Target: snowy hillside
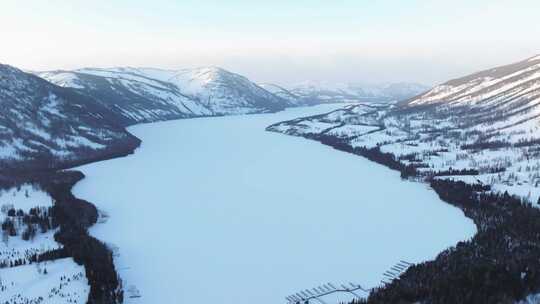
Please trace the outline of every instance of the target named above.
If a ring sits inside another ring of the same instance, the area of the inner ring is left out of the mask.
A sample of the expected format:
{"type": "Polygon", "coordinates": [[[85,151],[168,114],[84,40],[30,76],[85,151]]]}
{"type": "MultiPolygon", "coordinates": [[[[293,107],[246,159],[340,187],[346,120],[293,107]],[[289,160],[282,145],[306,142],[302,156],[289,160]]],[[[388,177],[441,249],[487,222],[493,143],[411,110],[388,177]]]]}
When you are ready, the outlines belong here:
{"type": "Polygon", "coordinates": [[[501,110],[508,110],[497,103],[504,101],[509,102],[514,106],[520,105],[520,101],[526,102],[525,100],[533,101],[537,99],[540,79],[540,56],[536,56],[513,64],[498,67],[476,73],[460,78],[451,80],[434,88],[423,94],[408,101],[408,105],[424,105],[445,103],[448,106],[475,106],[484,108],[489,107],[496,107],[501,110]]]}
{"type": "Polygon", "coordinates": [[[103,69],[89,68],[72,71],[60,71],[42,72],[37,75],[60,86],[74,88],[85,94],[98,100],[101,104],[122,117],[124,124],[128,124],[192,117],[271,112],[282,110],[288,105],[286,101],[274,95],[253,83],[244,77],[219,68],[204,68],[177,70],[164,70],[149,68],[119,68],[103,69]]]}
{"type": "Polygon", "coordinates": [[[94,100],[71,89],[58,87],[40,78],[6,65],[0,65],[0,104],[2,108],[0,115],[0,164],[4,167],[14,166],[20,169],[31,166],[46,167],[67,165],[77,161],[94,159],[108,156],[126,148],[138,145],[138,141],[115,122],[119,118],[94,100]]]}
{"type": "Polygon", "coordinates": [[[537,56],[517,63],[484,71],[450,81],[405,102],[391,106],[363,104],[352,106],[323,115],[294,120],[271,126],[269,130],[304,136],[323,135],[338,138],[353,147],[378,148],[381,152],[390,153],[404,166],[414,167],[421,176],[450,175],[457,170],[473,170],[474,176],[452,178],[474,182],[480,182],[491,185],[494,190],[519,195],[529,201],[536,203],[540,197],[540,155],[538,151],[540,123],[540,57],[537,56]]]}
{"type": "Polygon", "coordinates": [[[186,117],[201,115],[209,115],[210,111],[179,92],[178,88],[170,84],[154,78],[150,78],[136,69],[112,69],[108,70],[94,69],[84,69],[73,72],[67,71],[58,71],[39,73],[39,76],[59,86],[77,89],[81,92],[93,97],[103,105],[123,118],[122,123],[128,124],[186,117]]]}
{"type": "Polygon", "coordinates": [[[413,97],[428,90],[428,87],[419,84],[409,83],[399,83],[375,85],[366,85],[351,83],[341,83],[313,82],[309,81],[291,87],[289,91],[300,99],[302,104],[315,104],[329,102],[386,102],[399,101],[413,97]]]}

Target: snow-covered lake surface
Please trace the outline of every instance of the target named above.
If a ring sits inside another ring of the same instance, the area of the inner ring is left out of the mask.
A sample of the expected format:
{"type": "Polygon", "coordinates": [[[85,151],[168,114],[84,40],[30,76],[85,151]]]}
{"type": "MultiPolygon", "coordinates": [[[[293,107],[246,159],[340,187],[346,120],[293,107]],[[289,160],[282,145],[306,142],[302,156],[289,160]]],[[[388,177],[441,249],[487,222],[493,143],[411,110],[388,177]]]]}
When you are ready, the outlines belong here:
{"type": "Polygon", "coordinates": [[[276,114],[270,114],[182,120],[136,126],[129,129],[143,141],[142,147],[129,157],[91,164],[79,168],[88,176],[74,188],[75,194],[94,203],[109,216],[108,222],[92,227],[91,234],[120,248],[116,262],[127,289],[133,285],[140,291],[141,298],[126,299],[126,303],[213,303],[232,304],[255,303],[267,304],[286,303],[284,297],[294,292],[329,282],[338,283],[355,282],[367,287],[376,286],[383,277],[382,273],[400,260],[417,262],[433,258],[442,250],[474,235],[476,231],[473,223],[458,209],[445,204],[424,184],[402,181],[398,173],[354,155],[337,151],[314,141],[264,131],[266,126],[279,121],[326,112],[339,106],[326,105],[317,107],[292,109],[276,114]]]}

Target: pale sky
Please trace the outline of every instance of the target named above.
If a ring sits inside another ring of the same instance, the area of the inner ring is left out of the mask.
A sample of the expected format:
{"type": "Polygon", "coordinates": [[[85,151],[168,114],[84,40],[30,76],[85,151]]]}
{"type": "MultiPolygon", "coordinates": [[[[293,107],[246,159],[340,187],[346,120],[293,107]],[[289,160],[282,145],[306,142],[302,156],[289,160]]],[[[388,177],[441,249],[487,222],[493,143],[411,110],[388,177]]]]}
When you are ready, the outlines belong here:
{"type": "Polygon", "coordinates": [[[214,65],[245,75],[255,81],[287,84],[310,80],[334,82],[363,82],[367,83],[409,81],[433,84],[485,68],[521,60],[540,53],[540,1],[536,0],[349,0],[213,0],[0,0],[0,62],[31,70],[70,69],[85,67],[140,66],[168,68],[183,68],[214,65]]]}

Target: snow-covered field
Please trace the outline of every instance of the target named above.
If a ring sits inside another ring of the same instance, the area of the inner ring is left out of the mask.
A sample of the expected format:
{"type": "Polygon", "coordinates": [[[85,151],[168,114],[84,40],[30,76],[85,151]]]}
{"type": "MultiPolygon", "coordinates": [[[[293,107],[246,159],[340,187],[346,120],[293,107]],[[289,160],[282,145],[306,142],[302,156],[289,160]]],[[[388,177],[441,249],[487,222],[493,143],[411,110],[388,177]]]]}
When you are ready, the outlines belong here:
{"type": "Polygon", "coordinates": [[[47,304],[70,303],[78,303],[83,304],[87,302],[89,288],[85,272],[84,267],[76,264],[71,258],[67,258],[58,260],[3,269],[1,272],[0,297],[1,303],[28,304],[47,304]]]}
{"type": "Polygon", "coordinates": [[[53,205],[52,198],[39,188],[29,184],[25,184],[20,187],[0,191],[0,220],[3,224],[7,221],[13,222],[15,235],[9,235],[7,230],[2,230],[2,242],[0,242],[0,303],[18,304],[73,303],[85,303],[88,297],[89,288],[84,267],[77,264],[70,258],[53,261],[29,264],[33,255],[60,248],[62,246],[54,240],[55,229],[44,231],[37,224],[33,224],[36,234],[27,240],[23,240],[24,231],[28,229],[28,225],[23,223],[23,218],[31,213],[32,209],[38,208],[44,212],[53,205]]]}
{"type": "Polygon", "coordinates": [[[473,235],[476,230],[473,223],[459,210],[444,203],[424,184],[402,181],[397,173],[357,156],[337,151],[313,141],[264,131],[268,125],[281,121],[330,111],[339,106],[326,105],[310,108],[297,108],[274,114],[181,120],[136,126],[129,129],[143,141],[142,147],[129,157],[91,164],[80,168],[88,177],[74,187],[74,194],[90,201],[109,216],[108,220],[91,228],[91,234],[119,248],[116,263],[128,291],[126,303],[218,303],[229,304],[256,303],[267,304],[284,303],[286,295],[327,282],[340,283],[353,282],[368,287],[376,286],[383,277],[382,273],[400,260],[416,262],[434,258],[441,250],[473,235]],[[140,291],[140,298],[129,298],[136,290],[140,291]]]}

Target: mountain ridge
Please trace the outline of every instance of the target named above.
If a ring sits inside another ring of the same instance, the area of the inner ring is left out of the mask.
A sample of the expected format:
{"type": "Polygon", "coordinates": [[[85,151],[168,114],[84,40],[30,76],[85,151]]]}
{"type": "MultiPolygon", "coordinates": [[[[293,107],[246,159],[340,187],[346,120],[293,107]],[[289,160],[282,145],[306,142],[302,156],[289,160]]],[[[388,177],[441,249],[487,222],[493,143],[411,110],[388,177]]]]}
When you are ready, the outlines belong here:
{"type": "Polygon", "coordinates": [[[62,86],[80,90],[84,93],[95,98],[112,111],[124,117],[125,123],[129,124],[181,118],[274,112],[284,109],[287,105],[286,101],[275,96],[256,85],[243,76],[216,67],[206,68],[175,70],[168,70],[152,68],[132,68],[117,67],[108,69],[98,68],[85,68],[72,71],[60,71],[38,72],[37,75],[47,80],[62,86]]]}

